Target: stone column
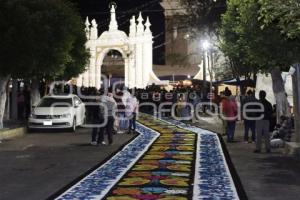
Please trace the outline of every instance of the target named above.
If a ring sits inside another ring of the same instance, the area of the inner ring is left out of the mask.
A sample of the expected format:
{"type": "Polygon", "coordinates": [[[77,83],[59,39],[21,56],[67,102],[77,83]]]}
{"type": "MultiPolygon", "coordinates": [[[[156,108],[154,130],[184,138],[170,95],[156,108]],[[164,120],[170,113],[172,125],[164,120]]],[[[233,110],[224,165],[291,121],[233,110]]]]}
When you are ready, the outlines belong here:
{"type": "Polygon", "coordinates": [[[83,77],[83,85],[84,87],[88,87],[89,85],[89,67],[86,68],[88,69],[84,72],[83,77]]]}
{"type": "Polygon", "coordinates": [[[124,74],[128,76],[128,86],[129,88],[133,88],[135,87],[136,79],[135,80],[136,69],[135,56],[137,52],[136,51],[136,34],[137,30],[136,23],[136,19],[134,15],[130,21],[130,25],[129,42],[129,55],[127,55],[128,59],[128,74],[124,74]]]}
{"type": "Polygon", "coordinates": [[[143,88],[145,88],[148,84],[150,80],[151,73],[153,70],[153,38],[152,33],[150,29],[151,24],[150,23],[149,18],[147,18],[145,25],[146,27],[144,35],[143,54],[143,88]]]}
{"type": "Polygon", "coordinates": [[[141,12],[139,15],[137,28],[137,32],[136,49],[136,81],[135,86],[138,88],[143,88],[143,51],[144,35],[144,31],[143,18],[141,12]]]}
{"type": "Polygon", "coordinates": [[[82,87],[83,85],[83,74],[80,74],[76,80],[76,84],[78,87],[82,87]]]}
{"type": "MultiPolygon", "coordinates": [[[[97,89],[100,89],[101,87],[101,69],[103,61],[101,61],[97,60],[96,64],[95,75],[95,85],[97,89]]],[[[100,58],[99,54],[97,59],[101,59],[100,58]]]]}
{"type": "Polygon", "coordinates": [[[95,87],[96,85],[96,79],[95,75],[96,71],[96,51],[95,49],[91,49],[91,54],[89,66],[89,87],[95,87]]]}
{"type": "Polygon", "coordinates": [[[130,88],[129,79],[130,74],[129,73],[129,57],[125,57],[127,58],[124,58],[125,70],[124,69],[125,73],[125,86],[130,88]]]}

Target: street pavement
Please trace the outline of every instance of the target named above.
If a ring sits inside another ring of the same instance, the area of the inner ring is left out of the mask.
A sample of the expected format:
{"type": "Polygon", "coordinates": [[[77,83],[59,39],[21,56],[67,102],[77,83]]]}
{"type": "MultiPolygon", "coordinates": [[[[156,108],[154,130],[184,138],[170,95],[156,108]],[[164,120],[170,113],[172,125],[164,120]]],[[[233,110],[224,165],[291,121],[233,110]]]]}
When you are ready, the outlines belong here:
{"type": "MultiPolygon", "coordinates": [[[[79,129],[76,134],[59,131],[44,131],[40,133],[29,134],[24,137],[4,142],[0,146],[0,200],[15,200],[22,199],[26,200],[45,199],[71,182],[75,179],[103,161],[134,137],[134,135],[122,134],[115,135],[115,143],[111,146],[104,146],[94,147],[89,145],[91,130],[85,129],[79,129]]],[[[300,162],[291,157],[282,154],[280,149],[275,150],[270,154],[253,154],[254,144],[247,144],[243,142],[243,126],[238,122],[236,134],[236,143],[226,144],[228,150],[232,161],[240,178],[249,200],[280,200],[284,199],[293,200],[298,200],[300,196],[300,162]]],[[[193,124],[216,132],[221,132],[221,122],[216,118],[201,118],[201,120],[193,124]]]]}
{"type": "MultiPolygon", "coordinates": [[[[255,144],[248,144],[243,142],[243,125],[240,121],[237,125],[236,133],[235,137],[236,143],[230,143],[226,145],[235,168],[240,178],[249,200],[281,200],[285,199],[292,200],[300,200],[300,161],[293,158],[282,153],[282,149],[273,149],[271,154],[261,153],[263,154],[254,154],[255,144]]],[[[199,122],[192,124],[219,133],[221,133],[222,122],[217,118],[201,117],[199,122]]],[[[224,139],[226,141],[225,136],[224,139]]]]}
{"type": "Polygon", "coordinates": [[[103,145],[95,147],[89,145],[91,129],[78,129],[76,133],[72,133],[56,130],[29,134],[24,137],[8,141],[3,142],[0,146],[0,200],[38,200],[45,199],[71,182],[75,179],[106,159],[134,137],[136,135],[130,134],[118,134],[114,136],[114,144],[110,146],[103,145]]]}

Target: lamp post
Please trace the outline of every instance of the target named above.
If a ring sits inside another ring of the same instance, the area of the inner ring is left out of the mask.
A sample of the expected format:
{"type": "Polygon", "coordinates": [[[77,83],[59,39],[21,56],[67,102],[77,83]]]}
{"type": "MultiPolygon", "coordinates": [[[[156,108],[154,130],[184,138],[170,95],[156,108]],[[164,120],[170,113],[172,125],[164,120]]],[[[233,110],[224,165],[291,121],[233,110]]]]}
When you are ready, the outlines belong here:
{"type": "Polygon", "coordinates": [[[206,95],[206,73],[207,73],[206,71],[209,65],[209,55],[208,53],[210,49],[211,45],[209,41],[208,40],[204,40],[202,44],[202,47],[204,51],[203,66],[203,93],[202,91],[203,96],[206,95]]]}

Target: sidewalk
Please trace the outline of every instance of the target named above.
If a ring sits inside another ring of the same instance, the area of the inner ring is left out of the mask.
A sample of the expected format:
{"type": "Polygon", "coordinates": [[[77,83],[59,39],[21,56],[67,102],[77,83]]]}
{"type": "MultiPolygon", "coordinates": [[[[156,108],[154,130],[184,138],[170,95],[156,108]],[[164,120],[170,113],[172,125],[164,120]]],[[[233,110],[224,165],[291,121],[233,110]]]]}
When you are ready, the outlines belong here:
{"type": "MultiPolygon", "coordinates": [[[[240,178],[247,195],[250,200],[280,200],[284,199],[293,200],[298,200],[300,196],[300,162],[293,158],[282,154],[283,149],[273,149],[271,154],[264,154],[264,150],[262,154],[253,154],[255,144],[247,144],[243,142],[243,124],[238,121],[235,137],[236,143],[226,144],[228,150],[232,161],[240,178]]],[[[192,124],[209,130],[219,133],[222,131],[222,122],[218,118],[202,117],[199,122],[192,124]]],[[[224,139],[226,141],[225,136],[224,139]]]]}
{"type": "Polygon", "coordinates": [[[16,121],[11,120],[7,121],[4,121],[4,128],[2,129],[0,129],[0,141],[12,139],[12,138],[24,136],[26,134],[26,130],[25,123],[21,121],[16,121]]]}

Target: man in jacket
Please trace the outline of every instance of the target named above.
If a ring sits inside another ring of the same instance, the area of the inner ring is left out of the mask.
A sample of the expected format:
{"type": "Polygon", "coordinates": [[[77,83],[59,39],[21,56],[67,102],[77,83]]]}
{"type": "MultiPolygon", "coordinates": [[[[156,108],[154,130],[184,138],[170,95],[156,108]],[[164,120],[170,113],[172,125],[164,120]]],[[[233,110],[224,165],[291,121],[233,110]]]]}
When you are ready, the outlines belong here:
{"type": "Polygon", "coordinates": [[[257,113],[253,112],[254,109],[259,109],[258,105],[259,101],[255,98],[254,94],[250,89],[248,92],[247,90],[247,95],[243,101],[243,110],[244,128],[244,141],[250,143],[255,142],[256,137],[255,128],[256,130],[255,120],[256,122],[257,113]],[[251,140],[249,140],[249,131],[250,129],[252,133],[251,140]],[[250,112],[248,111],[251,110],[250,112]]]}
{"type": "Polygon", "coordinates": [[[99,142],[103,144],[105,144],[104,139],[104,132],[106,132],[108,139],[109,144],[110,146],[113,142],[113,129],[115,118],[117,106],[117,104],[113,97],[113,94],[111,93],[106,94],[108,95],[103,95],[101,99],[102,106],[101,107],[100,106],[101,114],[104,118],[104,122],[106,122],[103,128],[100,129],[100,133],[99,142]]]}
{"type": "Polygon", "coordinates": [[[102,132],[101,133],[101,128],[103,128],[98,126],[101,125],[103,121],[103,116],[101,115],[100,104],[100,97],[97,97],[95,100],[95,104],[96,105],[92,106],[92,110],[93,110],[91,115],[92,117],[92,121],[94,128],[93,126],[92,133],[92,140],[91,145],[96,146],[99,144],[102,132]]]}
{"type": "Polygon", "coordinates": [[[256,122],[256,151],[255,149],[254,153],[259,153],[261,152],[262,142],[262,136],[264,139],[266,151],[268,153],[270,153],[270,132],[269,130],[271,117],[272,115],[272,106],[270,102],[266,100],[266,92],[262,90],[259,94],[259,101],[261,104],[261,108],[262,106],[261,112],[258,112],[258,119],[256,122]]]}

